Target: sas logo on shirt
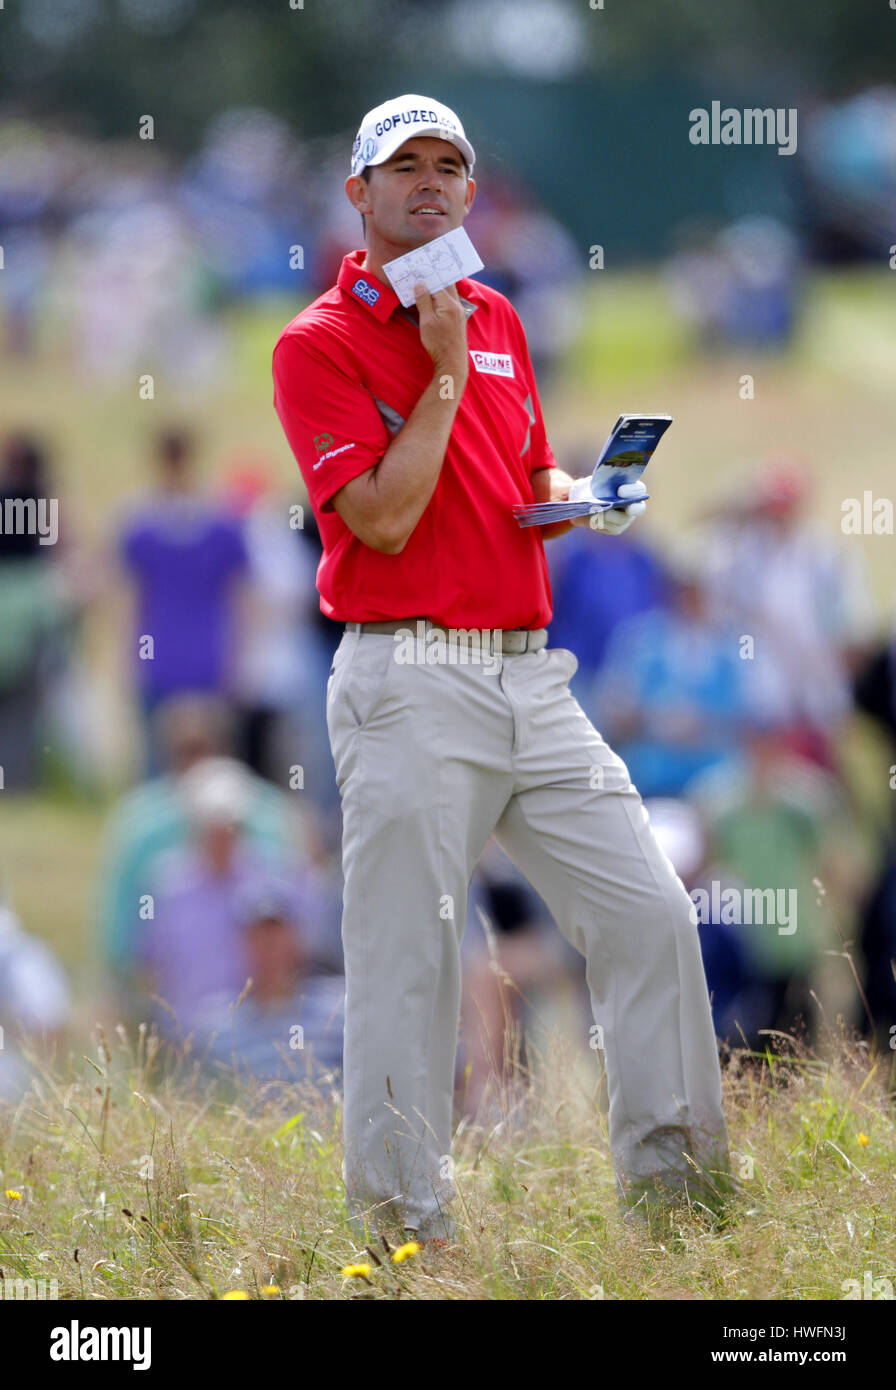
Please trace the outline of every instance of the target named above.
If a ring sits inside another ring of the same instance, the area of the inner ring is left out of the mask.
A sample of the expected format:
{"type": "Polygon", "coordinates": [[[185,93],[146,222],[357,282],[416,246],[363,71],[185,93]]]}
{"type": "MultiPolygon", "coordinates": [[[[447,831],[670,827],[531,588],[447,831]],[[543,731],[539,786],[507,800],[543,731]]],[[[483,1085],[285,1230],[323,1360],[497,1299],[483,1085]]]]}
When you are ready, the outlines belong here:
{"type": "Polygon", "coordinates": [[[359,278],[351,288],[351,292],[357,297],[370,306],[375,305],[380,297],[380,291],[363,278],[359,278]]]}
{"type": "Polygon", "coordinates": [[[471,350],[470,354],[477,372],[497,375],[510,378],[514,378],[514,371],[512,358],[511,354],[498,354],[475,350],[471,350]]]}

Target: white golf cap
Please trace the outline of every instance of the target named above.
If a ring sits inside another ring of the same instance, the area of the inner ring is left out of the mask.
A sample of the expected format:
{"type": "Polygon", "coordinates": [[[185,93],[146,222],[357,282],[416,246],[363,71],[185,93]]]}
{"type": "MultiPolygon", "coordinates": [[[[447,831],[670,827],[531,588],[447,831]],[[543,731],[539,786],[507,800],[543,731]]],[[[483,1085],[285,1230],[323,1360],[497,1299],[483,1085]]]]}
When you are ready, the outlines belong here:
{"type": "Polygon", "coordinates": [[[383,163],[407,140],[416,136],[430,136],[448,141],[458,148],[471,170],[475,161],[475,152],[466,137],[460,120],[452,110],[428,97],[410,94],[385,102],[368,112],[364,117],[352,148],[351,173],[358,176],[364,167],[383,163]]]}

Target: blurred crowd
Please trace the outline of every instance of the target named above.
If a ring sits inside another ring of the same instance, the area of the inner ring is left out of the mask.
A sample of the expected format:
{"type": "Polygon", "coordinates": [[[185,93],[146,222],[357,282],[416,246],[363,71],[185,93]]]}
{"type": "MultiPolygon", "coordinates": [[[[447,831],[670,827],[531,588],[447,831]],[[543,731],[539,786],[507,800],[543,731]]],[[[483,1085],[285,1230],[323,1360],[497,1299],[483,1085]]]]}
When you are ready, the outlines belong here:
{"type": "MultiPolygon", "coordinates": [[[[357,244],[358,218],[342,193],[352,132],[308,139],[263,106],[230,106],[210,120],[190,158],[175,161],[149,140],[98,141],[64,123],[54,125],[0,114],[0,232],[4,349],[20,358],[31,353],[49,324],[59,346],[68,345],[86,379],[113,384],[152,369],[197,386],[220,379],[228,368],[229,337],[221,331],[220,314],[236,302],[279,293],[310,299],[333,284],[343,255],[357,244]]],[[[888,262],[896,187],[896,87],[879,84],[834,101],[809,103],[801,119],[796,175],[786,206],[727,220],[696,219],[677,226],[665,271],[673,310],[708,349],[721,342],[776,347],[786,343],[798,321],[807,260],[888,262]]],[[[479,278],[510,295],[523,321],[542,389],[558,355],[574,340],[581,323],[579,289],[589,256],[506,163],[477,160],[477,198],[466,226],[486,266],[479,278]]]]}
{"type": "MultiPolygon", "coordinates": [[[[118,639],[126,654],[142,749],[136,782],[109,811],[92,915],[103,1005],[117,1019],[150,1023],[224,1082],[237,1071],[268,1087],[298,1080],[338,1087],[342,1045],[340,810],[326,730],[325,683],[342,627],[320,616],[314,580],[320,549],[312,515],[281,496],[259,456],[234,459],[211,491],[198,480],[195,439],[171,427],[152,440],[149,487],[117,518],[107,555],[90,569],[65,531],[53,547],[33,535],[0,534],[0,759],[6,792],[38,788],[49,776],[45,745],[77,769],[83,737],[71,693],[78,688],[84,613],[113,586],[130,594],[127,622],[118,639]]],[[[858,711],[896,743],[896,638],[880,632],[858,544],[816,528],[806,517],[813,477],[804,459],[780,455],[753,470],[670,548],[655,545],[647,522],[609,543],[579,530],[548,545],[556,612],[549,640],[578,656],[572,691],[630,770],[662,842],[693,899],[718,1036],[726,1046],[763,1050],[772,1029],[814,1042],[825,1022],[822,999],[886,1046],[896,1021],[896,826],[883,835],[860,801],[844,754],[858,711]],[[753,921],[742,905],[757,890],[767,912],[753,921]]],[[[458,1106],[480,1115],[496,1103],[544,1010],[559,1007],[587,1039],[590,1016],[583,966],[519,871],[492,842],[473,876],[466,933],[458,1106]]],[[[60,1036],[71,1013],[70,989],[57,960],[6,904],[0,917],[0,1093],[16,1093],[27,1074],[17,1034],[60,1036]]],[[[53,494],[53,472],[38,439],[15,434],[0,451],[0,504],[53,494]]]]}
{"type": "MultiPolygon", "coordinates": [[[[301,140],[282,119],[259,107],[232,107],[211,120],[193,157],[179,165],[157,153],[151,141],[100,142],[61,128],[0,117],[0,245],[3,249],[2,307],[6,351],[23,358],[36,349],[44,323],[52,322],[55,344],[72,350],[77,369],[89,379],[109,386],[152,370],[197,387],[219,379],[228,371],[228,336],[221,331],[220,314],[234,303],[278,293],[310,299],[334,283],[343,255],[358,244],[359,220],[344,195],[352,133],[330,140],[301,140]]],[[[536,368],[545,371],[576,334],[580,322],[576,284],[582,260],[568,233],[506,169],[477,162],[478,196],[467,227],[488,268],[479,277],[512,296],[526,327],[536,368]]]]}
{"type": "MultiPolygon", "coordinates": [[[[344,253],[357,243],[358,219],[343,193],[351,135],[307,139],[263,107],[227,107],[209,122],[192,157],[179,161],[158,151],[153,139],[100,142],[64,126],[0,117],[0,245],[3,249],[3,332],[6,351],[26,357],[51,323],[55,340],[75,348],[79,369],[95,380],[131,379],[138,371],[159,370],[198,386],[228,371],[228,339],[221,331],[221,313],[235,302],[278,293],[312,298],[334,282],[344,253]]],[[[896,87],[880,85],[834,101],[814,101],[804,114],[790,206],[724,221],[694,220],[679,225],[665,271],[672,307],[703,348],[723,342],[775,347],[785,344],[796,327],[807,261],[887,260],[896,194],[896,87]]],[[[521,315],[543,389],[552,366],[582,326],[579,287],[589,257],[509,167],[484,157],[476,165],[476,201],[466,227],[486,266],[479,278],[510,296],[521,315]]]]}

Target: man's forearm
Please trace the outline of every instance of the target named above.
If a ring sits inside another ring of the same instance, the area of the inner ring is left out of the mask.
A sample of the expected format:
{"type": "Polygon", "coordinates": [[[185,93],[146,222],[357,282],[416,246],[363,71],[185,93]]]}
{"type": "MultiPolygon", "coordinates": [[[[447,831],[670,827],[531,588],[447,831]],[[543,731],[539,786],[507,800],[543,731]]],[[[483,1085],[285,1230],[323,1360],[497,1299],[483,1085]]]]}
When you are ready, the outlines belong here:
{"type": "Polygon", "coordinates": [[[371,504],[374,509],[390,516],[397,532],[406,541],[417,525],[435,490],[465,383],[449,372],[436,367],[432,380],[418,401],[407,421],[378,464],[371,472],[368,486],[373,499],[371,504]]]}
{"type": "Polygon", "coordinates": [[[349,508],[349,526],[364,542],[386,553],[399,553],[415,529],[435,490],[466,379],[465,373],[437,365],[430,383],[420,397],[407,420],[377,465],[368,471],[343,501],[339,509],[342,514],[349,508]]]}

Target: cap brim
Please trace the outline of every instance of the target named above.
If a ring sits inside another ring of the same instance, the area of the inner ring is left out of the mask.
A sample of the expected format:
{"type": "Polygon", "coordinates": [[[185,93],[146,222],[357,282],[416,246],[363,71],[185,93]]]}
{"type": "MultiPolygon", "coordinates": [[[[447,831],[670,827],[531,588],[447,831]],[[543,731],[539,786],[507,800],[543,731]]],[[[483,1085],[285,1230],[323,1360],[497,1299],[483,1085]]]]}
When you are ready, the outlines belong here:
{"type": "Polygon", "coordinates": [[[379,165],[390,159],[399,148],[410,140],[419,137],[431,137],[440,139],[455,146],[462,154],[469,168],[473,168],[475,161],[475,154],[472,146],[465,138],[445,136],[444,127],[435,125],[416,129],[412,133],[398,132],[398,138],[392,142],[387,142],[370,160],[362,160],[359,155],[352,163],[352,172],[357,174],[365,167],[379,165]]]}

